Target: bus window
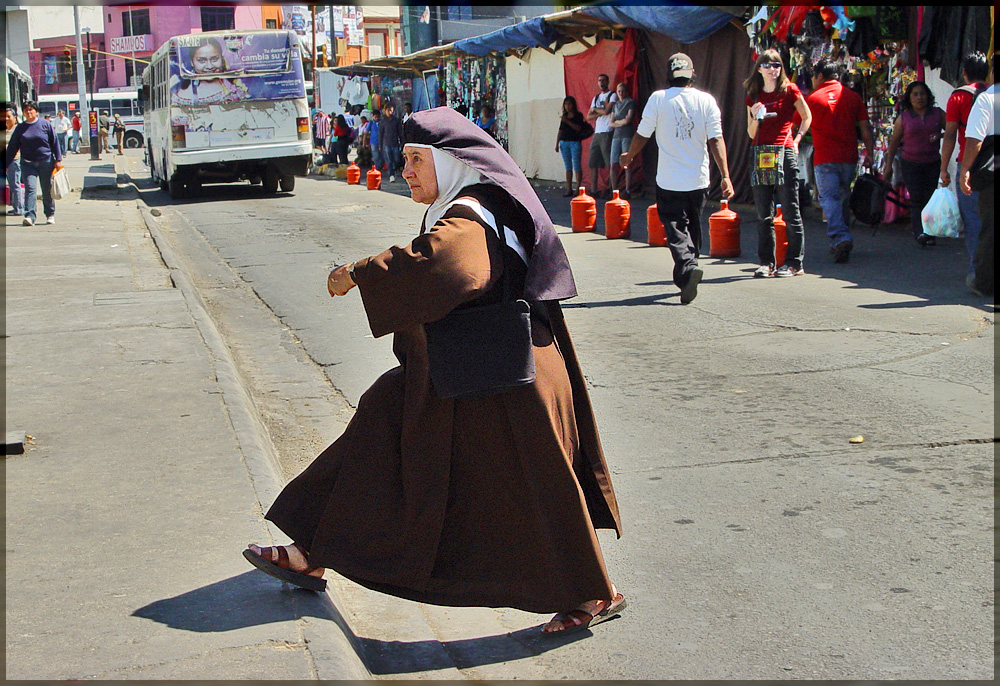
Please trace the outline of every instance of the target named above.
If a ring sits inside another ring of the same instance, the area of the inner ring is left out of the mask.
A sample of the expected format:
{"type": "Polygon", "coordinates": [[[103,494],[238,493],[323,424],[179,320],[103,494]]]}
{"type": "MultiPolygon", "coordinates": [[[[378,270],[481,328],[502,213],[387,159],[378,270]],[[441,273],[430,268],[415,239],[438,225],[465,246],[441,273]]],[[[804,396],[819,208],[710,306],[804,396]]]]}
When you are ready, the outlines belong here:
{"type": "Polygon", "coordinates": [[[103,114],[106,111],[110,111],[110,100],[99,100],[95,99],[92,104],[93,108],[103,114]]]}
{"type": "Polygon", "coordinates": [[[123,117],[128,117],[132,116],[132,103],[131,99],[113,99],[111,102],[111,112],[112,116],[117,114],[123,117]]]}
{"type": "Polygon", "coordinates": [[[55,116],[57,112],[57,104],[54,102],[37,102],[38,108],[38,113],[43,117],[47,115],[55,116]]]}

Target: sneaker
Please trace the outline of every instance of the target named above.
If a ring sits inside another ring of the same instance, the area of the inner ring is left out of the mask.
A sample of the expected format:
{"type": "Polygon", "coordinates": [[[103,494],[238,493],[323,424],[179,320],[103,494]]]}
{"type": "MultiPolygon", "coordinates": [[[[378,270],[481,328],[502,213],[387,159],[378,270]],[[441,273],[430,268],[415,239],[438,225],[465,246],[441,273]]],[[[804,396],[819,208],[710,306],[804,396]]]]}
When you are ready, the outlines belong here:
{"type": "Polygon", "coordinates": [[[390,184],[391,183],[395,181],[395,177],[394,175],[390,175],[389,180],[390,184]]]}
{"type": "Polygon", "coordinates": [[[834,246],[832,250],[835,263],[844,263],[848,262],[850,253],[853,248],[853,243],[850,241],[841,241],[834,246]]]}
{"type": "Polygon", "coordinates": [[[797,268],[791,267],[787,265],[783,265],[774,272],[774,276],[779,278],[790,277],[804,274],[804,268],[801,267],[797,268]]]}
{"type": "Polygon", "coordinates": [[[920,235],[916,237],[916,241],[920,246],[925,247],[936,246],[936,238],[925,233],[921,233],[920,235]]]}
{"type": "Polygon", "coordinates": [[[29,217],[26,217],[22,222],[22,226],[30,226],[34,225],[34,219],[29,217]]]}
{"type": "Polygon", "coordinates": [[[696,298],[697,294],[697,287],[703,276],[703,271],[696,266],[691,272],[688,281],[681,290],[681,296],[680,300],[682,304],[688,304],[696,298]]]}
{"type": "Polygon", "coordinates": [[[762,278],[774,276],[775,272],[772,266],[768,264],[769,265],[762,265],[755,270],[754,275],[753,273],[754,278],[762,278]]]}
{"type": "Polygon", "coordinates": [[[48,225],[53,225],[55,224],[55,220],[54,216],[47,216],[46,218],[46,222],[44,222],[48,225]]]}

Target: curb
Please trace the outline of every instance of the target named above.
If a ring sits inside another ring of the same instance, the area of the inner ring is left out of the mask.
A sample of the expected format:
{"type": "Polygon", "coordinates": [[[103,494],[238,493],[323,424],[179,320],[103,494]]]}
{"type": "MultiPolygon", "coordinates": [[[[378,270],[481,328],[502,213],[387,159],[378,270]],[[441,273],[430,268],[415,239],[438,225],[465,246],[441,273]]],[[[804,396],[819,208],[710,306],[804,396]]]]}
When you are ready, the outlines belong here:
{"type": "MultiPolygon", "coordinates": [[[[127,172],[118,172],[116,163],[117,183],[129,187],[129,199],[135,199],[138,209],[176,288],[180,290],[201,336],[212,356],[220,389],[256,496],[263,518],[265,503],[273,502],[283,487],[277,453],[244,381],[214,320],[209,313],[201,295],[182,268],[180,260],[127,172]]],[[[338,608],[332,587],[328,585],[327,593],[316,595],[326,614],[340,629],[341,636],[328,630],[312,630],[315,625],[303,612],[299,620],[303,635],[314,663],[317,678],[321,680],[342,679],[365,681],[374,680],[361,658],[363,652],[359,640],[338,608]]],[[[269,522],[263,520],[272,540],[281,533],[269,522]]]]}

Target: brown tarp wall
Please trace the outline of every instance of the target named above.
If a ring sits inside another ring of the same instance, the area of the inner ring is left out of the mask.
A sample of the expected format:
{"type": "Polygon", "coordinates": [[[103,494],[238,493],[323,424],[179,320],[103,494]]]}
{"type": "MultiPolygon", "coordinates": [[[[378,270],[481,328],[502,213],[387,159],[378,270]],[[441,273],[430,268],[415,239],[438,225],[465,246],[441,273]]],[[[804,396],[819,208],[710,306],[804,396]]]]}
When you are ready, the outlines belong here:
{"type": "MultiPolygon", "coordinates": [[[[742,83],[748,77],[753,64],[749,39],[747,33],[730,23],[708,38],[696,43],[684,45],[664,35],[646,31],[637,31],[638,73],[639,88],[638,111],[641,112],[652,92],[666,87],[667,77],[666,69],[669,56],[676,52],[683,52],[691,57],[695,66],[695,86],[713,95],[718,102],[722,115],[723,132],[728,154],[728,163],[734,186],[735,195],[734,202],[752,203],[749,179],[749,154],[750,140],[746,132],[746,95],[742,83]]],[[[645,169],[656,170],[657,148],[652,140],[643,150],[643,165],[645,169]]],[[[720,186],[721,177],[713,161],[711,165],[711,180],[709,199],[721,200],[720,186]]],[[[655,194],[655,170],[646,175],[645,190],[655,194]]]]}

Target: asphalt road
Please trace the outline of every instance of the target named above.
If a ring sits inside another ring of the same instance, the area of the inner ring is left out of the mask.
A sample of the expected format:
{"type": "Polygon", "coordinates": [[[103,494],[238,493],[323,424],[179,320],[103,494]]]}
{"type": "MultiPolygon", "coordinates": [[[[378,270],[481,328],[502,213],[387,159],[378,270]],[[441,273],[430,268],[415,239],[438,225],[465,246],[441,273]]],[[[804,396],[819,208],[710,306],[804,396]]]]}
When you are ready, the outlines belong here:
{"type": "MultiPolygon", "coordinates": [[[[636,202],[632,240],[617,240],[560,229],[581,294],[564,305],[593,401],[622,512],[624,538],[600,535],[612,578],[631,600],[623,616],[570,640],[544,641],[535,634],[544,617],[511,610],[436,608],[380,596],[341,579],[333,581],[373,674],[382,678],[685,679],[991,679],[993,674],[994,307],[964,290],[965,250],[959,239],[920,251],[903,225],[856,231],[850,264],[832,264],[816,214],[808,212],[804,277],[754,280],[755,223],[743,207],[743,258],[701,260],[706,274],[696,302],[682,307],[672,282],[669,251],[644,245],[645,203],[636,202]]],[[[202,198],[175,202],[143,180],[143,165],[136,157],[129,160],[144,203],[163,212],[162,225],[217,320],[291,477],[340,432],[367,386],[395,363],[388,338],[372,339],[358,293],[331,300],[324,281],[330,267],[409,242],[423,215],[398,182],[382,193],[321,177],[299,178],[295,192],[269,197],[250,185],[206,186],[202,198]]],[[[549,191],[540,193],[557,224],[568,225],[568,201],[549,191]]]]}

